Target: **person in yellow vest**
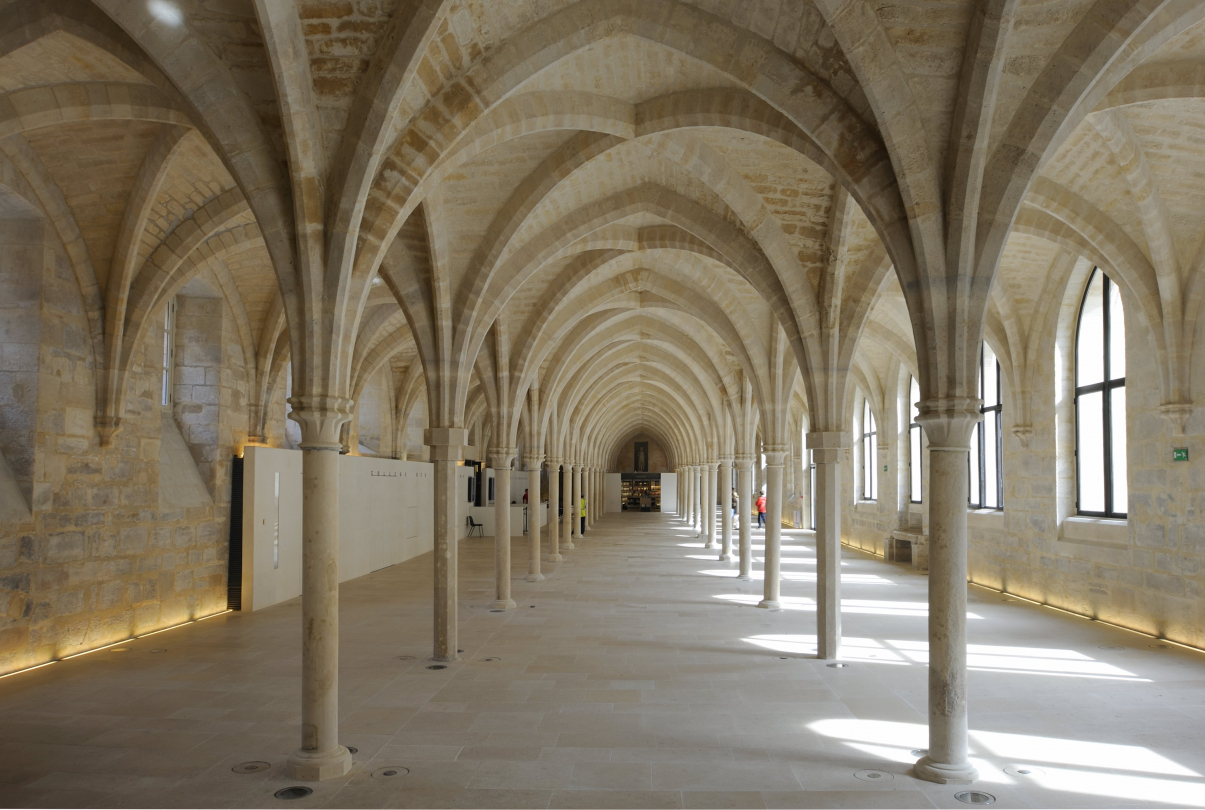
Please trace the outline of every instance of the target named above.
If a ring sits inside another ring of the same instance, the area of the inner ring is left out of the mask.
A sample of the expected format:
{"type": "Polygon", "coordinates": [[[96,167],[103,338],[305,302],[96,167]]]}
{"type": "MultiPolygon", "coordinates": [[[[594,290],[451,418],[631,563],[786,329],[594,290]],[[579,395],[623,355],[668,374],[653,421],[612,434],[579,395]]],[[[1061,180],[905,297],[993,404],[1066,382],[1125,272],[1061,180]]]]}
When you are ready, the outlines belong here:
{"type": "Polygon", "coordinates": [[[586,499],[583,495],[580,499],[579,512],[581,522],[580,533],[583,537],[586,529],[586,499]]]}

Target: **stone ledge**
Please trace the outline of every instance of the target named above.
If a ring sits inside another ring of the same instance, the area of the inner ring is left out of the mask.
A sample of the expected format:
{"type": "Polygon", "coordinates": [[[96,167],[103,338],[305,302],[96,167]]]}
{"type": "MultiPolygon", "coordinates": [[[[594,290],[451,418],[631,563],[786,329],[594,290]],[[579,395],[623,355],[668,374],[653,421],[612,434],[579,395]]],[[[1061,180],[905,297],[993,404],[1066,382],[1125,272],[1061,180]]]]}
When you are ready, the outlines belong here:
{"type": "Polygon", "coordinates": [[[1125,549],[1129,547],[1129,532],[1127,520],[1109,519],[1075,516],[1066,518],[1060,527],[1059,541],[1115,549],[1125,549]]]}

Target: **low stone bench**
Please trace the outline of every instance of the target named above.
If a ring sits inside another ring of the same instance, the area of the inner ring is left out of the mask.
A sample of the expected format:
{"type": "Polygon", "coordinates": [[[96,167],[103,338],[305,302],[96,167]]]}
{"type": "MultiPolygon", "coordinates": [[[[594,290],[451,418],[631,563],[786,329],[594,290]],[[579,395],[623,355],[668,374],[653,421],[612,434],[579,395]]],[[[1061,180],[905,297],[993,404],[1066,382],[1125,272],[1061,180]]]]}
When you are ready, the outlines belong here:
{"type": "Polygon", "coordinates": [[[884,540],[884,557],[887,561],[896,562],[911,562],[913,568],[919,571],[928,571],[928,540],[927,535],[920,532],[903,529],[892,531],[890,536],[884,540]]]}

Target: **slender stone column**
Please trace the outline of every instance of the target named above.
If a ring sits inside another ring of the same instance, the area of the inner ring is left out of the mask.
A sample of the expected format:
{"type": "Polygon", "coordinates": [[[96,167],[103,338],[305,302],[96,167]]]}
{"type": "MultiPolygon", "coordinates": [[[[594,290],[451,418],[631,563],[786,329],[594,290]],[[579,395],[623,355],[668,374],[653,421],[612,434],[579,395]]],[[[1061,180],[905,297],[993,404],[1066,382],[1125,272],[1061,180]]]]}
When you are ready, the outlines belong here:
{"type": "Polygon", "coordinates": [[[571,537],[574,539],[581,539],[580,508],[580,466],[575,465],[570,468],[571,488],[571,537]]]}
{"type": "Polygon", "coordinates": [[[549,553],[546,561],[553,562],[561,562],[563,558],[559,551],[559,530],[561,523],[561,519],[558,513],[560,494],[559,471],[561,460],[551,456],[548,460],[549,498],[549,553]]]}
{"type": "Polygon", "coordinates": [[[764,598],[758,606],[764,608],[775,609],[780,607],[781,555],[781,523],[783,496],[783,466],[787,448],[780,446],[766,446],[763,451],[766,458],[766,516],[765,539],[764,598]]]}
{"type": "Polygon", "coordinates": [[[680,511],[683,521],[689,522],[690,516],[689,470],[689,466],[683,466],[680,471],[678,480],[679,486],[679,492],[681,499],[681,507],[680,511]]]}
{"type": "Polygon", "coordinates": [[[496,448],[490,452],[491,463],[495,472],[495,529],[494,533],[496,594],[492,607],[496,609],[509,609],[517,606],[511,597],[511,550],[510,546],[511,526],[510,516],[511,484],[511,461],[515,458],[516,448],[496,448]]]}
{"type": "Polygon", "coordinates": [[[705,548],[713,550],[716,546],[715,517],[716,517],[715,498],[717,475],[717,463],[709,462],[702,467],[703,497],[702,501],[703,515],[703,528],[705,540],[705,548]]]}
{"type": "Polygon", "coordinates": [[[913,776],[942,784],[968,784],[979,776],[968,759],[966,628],[967,590],[967,469],[970,434],[981,417],[978,399],[953,398],[921,401],[917,419],[927,434],[929,451],[929,484],[926,491],[929,498],[929,681],[928,686],[929,752],[913,766],[913,776]]]}
{"type": "Polygon", "coordinates": [[[595,467],[592,466],[588,468],[587,476],[588,484],[585,490],[589,493],[587,497],[587,527],[592,528],[595,520],[597,508],[597,472],[595,467]]]}
{"type": "Polygon", "coordinates": [[[563,483],[564,491],[563,496],[565,500],[562,520],[563,536],[562,549],[572,550],[576,547],[572,541],[577,536],[573,526],[574,507],[573,502],[573,467],[567,460],[564,464],[564,479],[563,483]]]}
{"type": "Polygon", "coordinates": [[[675,513],[680,519],[684,517],[686,512],[685,479],[684,468],[680,467],[676,469],[676,479],[677,501],[675,513]]]}
{"type": "Polygon", "coordinates": [[[733,457],[721,457],[719,465],[719,475],[720,481],[719,488],[721,515],[721,553],[719,557],[719,561],[732,561],[732,538],[733,518],[731,506],[731,485],[733,462],[733,457]]]}
{"type": "Polygon", "coordinates": [[[824,659],[836,659],[839,655],[841,639],[841,502],[842,465],[848,457],[849,435],[841,432],[813,432],[808,434],[807,440],[816,468],[817,625],[818,657],[824,659]]]}
{"type": "Polygon", "coordinates": [[[740,572],[738,578],[747,581],[751,580],[752,560],[750,516],[753,502],[752,493],[752,471],[753,455],[743,454],[736,456],[738,482],[739,548],[740,572]]]}
{"type": "Polygon", "coordinates": [[[457,481],[457,470],[468,440],[467,430],[459,428],[429,428],[424,431],[424,443],[430,447],[430,457],[433,464],[434,494],[434,661],[459,661],[457,653],[457,606],[458,566],[457,551],[460,528],[459,514],[457,507],[459,488],[457,481]]]}
{"type": "Polygon", "coordinates": [[[529,570],[525,580],[531,582],[545,580],[541,570],[541,527],[540,523],[541,501],[541,471],[543,456],[536,454],[530,454],[524,457],[528,473],[528,500],[529,570]]]}
{"type": "MultiPolygon", "coordinates": [[[[577,468],[575,487],[578,495],[574,502],[578,507],[578,520],[575,525],[579,532],[579,536],[584,536],[580,519],[585,514],[581,511],[580,502],[583,497],[587,499],[587,511],[589,507],[589,496],[585,486],[587,479],[584,465],[577,468]]],[[[589,528],[588,518],[585,528],[589,528]]]]}
{"type": "Polygon", "coordinates": [[[349,399],[319,396],[292,397],[292,418],[300,424],[302,432],[303,495],[302,660],[302,746],[287,760],[291,777],[309,782],[344,776],[351,767],[351,754],[338,742],[339,596],[338,582],[339,520],[339,456],[341,427],[350,419],[353,402],[349,399]]]}
{"type": "Polygon", "coordinates": [[[692,465],[690,469],[691,503],[691,527],[696,537],[701,536],[700,481],[700,465],[692,465]]]}

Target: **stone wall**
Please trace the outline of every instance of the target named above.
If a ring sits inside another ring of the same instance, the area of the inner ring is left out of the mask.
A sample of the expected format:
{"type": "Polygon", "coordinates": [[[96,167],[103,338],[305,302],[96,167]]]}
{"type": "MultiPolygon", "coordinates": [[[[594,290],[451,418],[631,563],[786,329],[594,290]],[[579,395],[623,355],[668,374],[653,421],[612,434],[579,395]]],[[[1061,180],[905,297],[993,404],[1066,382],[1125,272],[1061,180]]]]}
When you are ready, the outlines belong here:
{"type": "Polygon", "coordinates": [[[652,437],[646,434],[641,434],[634,437],[623,445],[618,454],[616,472],[634,472],[634,461],[635,443],[640,442],[648,442],[648,472],[654,473],[661,472],[674,472],[669,467],[668,460],[665,452],[658,442],[652,437]]]}
{"type": "MultiPolygon", "coordinates": [[[[217,405],[226,412],[215,422],[199,410],[200,423],[184,419],[196,457],[216,497],[213,505],[161,512],[158,492],[161,430],[162,310],[156,317],[159,328],[149,330],[129,382],[129,394],[121,428],[109,448],[101,448],[94,424],[97,380],[88,323],[75,275],[61,245],[47,232],[42,248],[41,290],[38,298],[36,431],[32,432],[31,513],[27,519],[0,522],[0,672],[17,670],[225,609],[227,563],[230,459],[246,439],[246,382],[239,345],[227,315],[215,316],[222,323],[206,332],[222,349],[215,377],[204,371],[205,397],[216,394],[217,405]]],[[[223,300],[205,306],[221,312],[223,300]]]]}

